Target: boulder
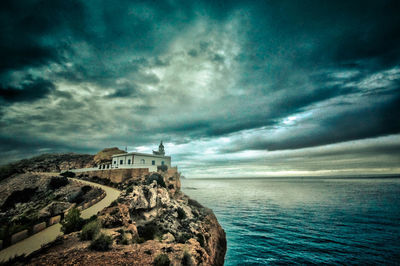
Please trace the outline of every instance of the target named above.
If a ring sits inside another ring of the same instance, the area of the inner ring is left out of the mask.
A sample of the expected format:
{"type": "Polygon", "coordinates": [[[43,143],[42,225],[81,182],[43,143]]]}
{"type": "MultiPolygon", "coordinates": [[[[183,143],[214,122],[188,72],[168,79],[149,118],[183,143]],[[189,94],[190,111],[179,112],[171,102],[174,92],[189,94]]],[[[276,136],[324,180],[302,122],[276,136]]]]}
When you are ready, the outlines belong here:
{"type": "Polygon", "coordinates": [[[171,233],[167,233],[162,236],[162,241],[166,243],[171,243],[175,242],[175,238],[171,233]]]}
{"type": "Polygon", "coordinates": [[[39,218],[46,217],[57,215],[65,212],[72,204],[68,202],[52,202],[39,211],[39,218]]]}

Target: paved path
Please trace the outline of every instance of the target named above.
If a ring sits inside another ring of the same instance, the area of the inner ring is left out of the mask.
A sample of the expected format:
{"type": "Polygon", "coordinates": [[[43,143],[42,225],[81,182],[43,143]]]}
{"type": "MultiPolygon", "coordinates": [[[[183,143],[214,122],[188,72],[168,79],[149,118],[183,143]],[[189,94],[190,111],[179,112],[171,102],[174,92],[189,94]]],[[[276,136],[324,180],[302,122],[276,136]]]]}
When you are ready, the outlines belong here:
{"type": "MultiPolygon", "coordinates": [[[[24,254],[28,255],[33,252],[41,248],[41,246],[50,242],[56,239],[56,237],[63,234],[61,231],[61,225],[59,223],[46,228],[42,231],[27,238],[5,249],[0,251],[0,262],[5,261],[16,256],[24,254]]],[[[110,205],[111,202],[117,199],[121,192],[117,189],[102,185],[91,182],[81,180],[73,179],[75,180],[92,186],[99,187],[106,192],[106,197],[97,203],[81,212],[81,217],[86,219],[96,214],[100,211],[106,207],[110,205]]]]}

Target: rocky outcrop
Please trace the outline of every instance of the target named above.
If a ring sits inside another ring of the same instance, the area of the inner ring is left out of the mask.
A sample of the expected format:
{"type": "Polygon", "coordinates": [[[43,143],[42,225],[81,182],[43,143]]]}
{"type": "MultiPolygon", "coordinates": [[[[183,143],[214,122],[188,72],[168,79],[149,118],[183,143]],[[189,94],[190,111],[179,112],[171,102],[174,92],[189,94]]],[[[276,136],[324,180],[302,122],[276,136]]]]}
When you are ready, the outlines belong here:
{"type": "Polygon", "coordinates": [[[225,233],[212,211],[186,196],[180,190],[179,173],[175,170],[148,174],[139,178],[133,178],[121,184],[124,190],[118,199],[98,214],[98,219],[102,224],[104,232],[113,237],[113,243],[110,251],[102,252],[94,252],[88,248],[89,242],[83,242],[79,240],[76,233],[66,235],[51,247],[44,249],[34,256],[29,263],[34,265],[55,264],[79,264],[134,265],[151,265],[158,254],[166,254],[173,265],[183,265],[188,261],[195,265],[223,265],[226,249],[226,242],[225,233]]]}
{"type": "Polygon", "coordinates": [[[106,148],[96,154],[93,159],[94,164],[98,165],[100,164],[111,163],[112,155],[126,153],[126,151],[121,150],[116,147],[112,147],[114,148],[106,148]]]}

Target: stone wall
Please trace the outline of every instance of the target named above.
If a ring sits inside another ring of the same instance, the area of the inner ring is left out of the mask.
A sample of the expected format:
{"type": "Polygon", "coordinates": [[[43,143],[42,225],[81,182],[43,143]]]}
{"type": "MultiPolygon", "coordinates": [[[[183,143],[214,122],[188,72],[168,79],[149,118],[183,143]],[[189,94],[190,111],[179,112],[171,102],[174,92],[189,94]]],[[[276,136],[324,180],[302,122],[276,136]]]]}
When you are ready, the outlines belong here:
{"type": "Polygon", "coordinates": [[[150,173],[148,168],[134,168],[132,169],[117,169],[103,170],[99,170],[83,172],[82,174],[89,177],[94,177],[96,176],[103,179],[109,179],[111,182],[116,183],[121,183],[126,180],[130,178],[138,178],[150,173]]]}

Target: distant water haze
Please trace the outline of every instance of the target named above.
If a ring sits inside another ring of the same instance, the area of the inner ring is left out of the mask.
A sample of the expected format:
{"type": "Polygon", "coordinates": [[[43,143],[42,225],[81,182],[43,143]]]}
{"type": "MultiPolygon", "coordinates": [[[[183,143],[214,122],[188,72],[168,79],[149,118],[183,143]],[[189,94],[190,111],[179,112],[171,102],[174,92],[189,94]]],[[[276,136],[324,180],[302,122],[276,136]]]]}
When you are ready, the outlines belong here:
{"type": "Polygon", "coordinates": [[[226,265],[254,265],[298,263],[303,264],[366,264],[400,264],[400,178],[354,178],[350,179],[334,178],[268,178],[264,179],[182,179],[182,188],[184,192],[204,205],[212,208],[226,232],[228,241],[228,249],[226,257],[226,265]]]}

